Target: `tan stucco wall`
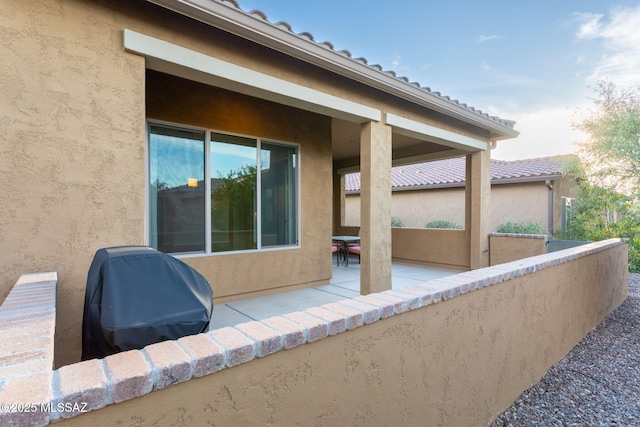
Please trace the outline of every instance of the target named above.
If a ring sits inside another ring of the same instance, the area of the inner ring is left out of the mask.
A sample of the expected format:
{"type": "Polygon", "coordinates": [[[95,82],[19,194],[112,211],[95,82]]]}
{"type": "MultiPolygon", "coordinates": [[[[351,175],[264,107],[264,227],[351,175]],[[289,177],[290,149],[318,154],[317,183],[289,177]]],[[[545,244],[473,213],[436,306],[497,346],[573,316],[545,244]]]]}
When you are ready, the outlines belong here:
{"type": "MultiPolygon", "coordinates": [[[[401,219],[407,228],[423,228],[426,223],[433,220],[446,219],[464,227],[465,212],[464,207],[464,187],[453,189],[435,189],[428,192],[414,191],[397,191],[392,193],[392,216],[401,219]],[[418,195],[426,193],[424,197],[418,195]]],[[[349,225],[359,225],[359,194],[348,194],[345,198],[345,223],[349,225]]]]}
{"type": "MultiPolygon", "coordinates": [[[[596,325],[625,299],[627,294],[627,250],[625,245],[615,245],[609,249],[559,264],[544,266],[546,261],[559,257],[560,253],[522,264],[542,263],[536,271],[434,304],[398,315],[289,350],[284,351],[215,373],[60,422],[60,426],[109,425],[204,425],[208,423],[219,425],[425,425],[478,426],[487,425],[523,391],[538,380],[596,325]]],[[[476,270],[475,275],[503,273],[518,268],[518,264],[506,264],[499,269],[476,270]]]]}
{"type": "MultiPolygon", "coordinates": [[[[212,35],[201,25],[147,3],[86,1],[0,1],[0,19],[2,100],[0,106],[2,133],[0,137],[0,177],[3,208],[0,214],[0,301],[7,295],[11,285],[23,272],[51,270],[59,271],[58,318],[56,336],[56,364],[61,365],[79,360],[82,314],[87,271],[95,250],[108,246],[145,243],[145,131],[146,107],[160,104],[145,105],[145,60],[122,50],[122,30],[128,28],[200,50],[214,52],[220,58],[254,66],[274,60],[258,49],[252,49],[221,32],[212,35]]],[[[225,108],[199,106],[185,111],[154,112],[154,117],[301,144],[301,249],[184,259],[210,279],[216,298],[291,286],[307,286],[328,281],[331,274],[329,251],[331,227],[331,167],[330,119],[250,98],[220,92],[225,108]],[[251,114],[254,120],[238,120],[238,114],[251,114]]],[[[166,93],[158,96],[168,101],[177,94],[166,93]]],[[[202,102],[207,94],[201,91],[197,99],[202,102]]]]}
{"type": "Polygon", "coordinates": [[[495,265],[543,254],[547,253],[547,235],[530,235],[508,234],[492,234],[489,236],[490,246],[490,265],[495,265]]]}
{"type": "Polygon", "coordinates": [[[214,289],[214,298],[219,302],[264,294],[278,288],[306,286],[326,282],[331,276],[330,258],[326,256],[332,224],[325,219],[331,216],[331,161],[330,118],[292,108],[154,72],[147,72],[147,116],[151,119],[161,120],[280,141],[300,144],[301,171],[301,207],[302,219],[300,248],[237,254],[220,254],[203,257],[182,257],[183,261],[191,265],[208,278],[214,289]],[[328,243],[324,246],[317,243],[324,241],[328,243]]]}
{"type": "MultiPolygon", "coordinates": [[[[394,191],[392,198],[392,215],[402,219],[406,227],[413,228],[422,228],[427,222],[437,220],[447,220],[463,226],[464,222],[464,187],[457,188],[408,191],[394,191]]],[[[531,183],[491,185],[491,231],[495,231],[498,225],[508,222],[533,222],[548,227],[548,190],[544,182],[531,183]]],[[[561,196],[570,197],[575,197],[574,185],[567,179],[554,181],[554,229],[561,226],[561,196]]],[[[345,224],[357,226],[359,222],[359,194],[348,194],[345,198],[345,224]]]]}
{"type": "Polygon", "coordinates": [[[544,182],[503,185],[496,185],[492,186],[492,211],[491,230],[496,232],[496,227],[507,222],[531,222],[539,224],[547,228],[548,222],[549,191],[544,182]]]}
{"type": "MultiPolygon", "coordinates": [[[[147,116],[145,59],[123,50],[123,29],[128,29],[264,73],[402,116],[488,142],[488,132],[392,97],[210,27],[147,2],[133,2],[122,0],[0,0],[0,127],[0,194],[3,204],[0,217],[0,301],[7,295],[12,284],[23,272],[56,270],[59,275],[59,305],[56,335],[56,364],[63,365],[79,359],[82,314],[86,274],[95,251],[105,246],[145,243],[145,120],[147,116]]],[[[187,111],[156,112],[162,119],[177,120],[180,113],[189,113],[190,122],[301,144],[302,197],[301,249],[186,259],[210,279],[218,301],[294,288],[310,286],[330,279],[330,254],[332,172],[329,119],[243,97],[224,95],[224,99],[239,108],[204,118],[199,108],[187,111]],[[255,114],[254,121],[235,120],[234,112],[255,114]],[[300,120],[286,127],[286,115],[300,120]]]]}
{"type": "Polygon", "coordinates": [[[465,270],[470,269],[470,244],[468,234],[465,230],[392,228],[392,256],[394,260],[411,262],[454,269],[465,270]]]}
{"type": "Polygon", "coordinates": [[[58,311],[56,338],[56,362],[65,364],[80,357],[80,336],[86,275],[94,250],[107,245],[144,243],[144,60],[122,52],[122,17],[117,11],[107,12],[101,3],[2,0],[0,4],[0,91],[2,95],[0,102],[0,196],[3,205],[0,216],[0,300],[7,294],[10,285],[24,272],[54,270],[59,272],[58,311]]]}

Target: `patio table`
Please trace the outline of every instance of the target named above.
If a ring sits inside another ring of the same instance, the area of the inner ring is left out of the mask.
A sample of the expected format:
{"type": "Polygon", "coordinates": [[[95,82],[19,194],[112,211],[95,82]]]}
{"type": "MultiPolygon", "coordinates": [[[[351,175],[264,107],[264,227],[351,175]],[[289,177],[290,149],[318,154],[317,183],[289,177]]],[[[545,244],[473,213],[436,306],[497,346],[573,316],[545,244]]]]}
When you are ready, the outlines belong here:
{"type": "Polygon", "coordinates": [[[348,249],[348,244],[351,243],[360,242],[360,237],[358,236],[332,236],[332,240],[335,242],[338,242],[342,244],[343,248],[342,248],[345,258],[345,264],[348,268],[348,258],[349,260],[348,254],[349,256],[348,249]]]}

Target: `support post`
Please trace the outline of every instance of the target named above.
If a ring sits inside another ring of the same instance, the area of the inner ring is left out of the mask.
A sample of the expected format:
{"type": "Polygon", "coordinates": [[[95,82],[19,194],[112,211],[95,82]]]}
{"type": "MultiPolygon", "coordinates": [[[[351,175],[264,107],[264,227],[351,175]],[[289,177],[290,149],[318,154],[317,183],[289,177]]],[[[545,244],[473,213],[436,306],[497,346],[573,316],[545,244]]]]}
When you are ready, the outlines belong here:
{"type": "Polygon", "coordinates": [[[360,294],[365,295],[391,289],[391,263],[392,259],[391,248],[391,168],[392,160],[391,155],[392,135],[391,128],[383,123],[377,122],[367,122],[361,126],[361,241],[360,294]]]}
{"type": "Polygon", "coordinates": [[[465,210],[466,208],[465,225],[470,241],[470,269],[476,269],[489,266],[489,239],[491,214],[490,209],[491,182],[490,161],[490,150],[484,150],[467,155],[466,159],[465,210]]]}

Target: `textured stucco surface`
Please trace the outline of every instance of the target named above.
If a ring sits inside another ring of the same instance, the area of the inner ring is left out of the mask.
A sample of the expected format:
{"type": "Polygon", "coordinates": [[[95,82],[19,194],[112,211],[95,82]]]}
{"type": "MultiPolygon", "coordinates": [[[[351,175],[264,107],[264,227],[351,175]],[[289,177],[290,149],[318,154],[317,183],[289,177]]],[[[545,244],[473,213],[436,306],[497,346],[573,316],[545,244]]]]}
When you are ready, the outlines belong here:
{"type": "Polygon", "coordinates": [[[391,289],[391,164],[391,141],[392,135],[390,126],[380,123],[367,123],[362,126],[361,133],[361,153],[362,201],[361,210],[362,226],[361,230],[362,248],[360,273],[361,277],[361,294],[367,294],[391,289]]]}
{"type": "Polygon", "coordinates": [[[58,312],[56,339],[56,361],[64,363],[79,357],[79,342],[86,273],[95,249],[108,245],[142,243],[144,234],[144,97],[144,62],[141,58],[122,53],[119,13],[106,13],[100,3],[13,1],[3,0],[0,4],[0,90],[3,95],[0,104],[0,174],[2,207],[0,220],[0,299],[6,295],[10,286],[21,274],[36,271],[55,270],[59,273],[58,312]]]}
{"type": "Polygon", "coordinates": [[[352,425],[445,425],[468,426],[486,425],[532,383],[538,380],[598,323],[625,299],[627,292],[626,245],[614,244],[610,248],[558,264],[549,261],[562,256],[558,253],[541,256],[538,268],[519,270],[519,265],[538,265],[536,261],[506,264],[474,272],[474,276],[504,274],[506,280],[480,289],[331,336],[239,365],[61,422],[61,425],[174,424],[206,425],[352,425]]]}
{"type": "MultiPolygon", "coordinates": [[[[464,226],[464,187],[459,188],[437,189],[393,192],[392,201],[392,215],[402,219],[406,227],[415,228],[422,228],[427,222],[444,219],[464,226]]],[[[533,222],[548,227],[548,190],[544,182],[492,185],[491,190],[491,230],[495,231],[497,226],[509,222],[533,222]]],[[[561,197],[575,197],[575,192],[568,179],[554,181],[554,228],[558,229],[561,225],[561,197]]],[[[359,215],[359,194],[346,195],[345,225],[358,225],[360,220],[359,215]]]]}
{"type": "Polygon", "coordinates": [[[150,70],[147,74],[147,116],[151,119],[166,121],[255,137],[262,137],[268,140],[299,144],[301,162],[300,169],[302,223],[300,241],[300,248],[245,254],[220,254],[204,257],[188,257],[180,259],[191,265],[208,278],[214,289],[214,297],[220,302],[232,298],[236,299],[279,288],[298,285],[308,285],[331,278],[331,266],[326,256],[329,243],[325,246],[316,243],[330,239],[331,225],[326,218],[331,216],[331,171],[330,118],[284,106],[159,73],[150,70]]]}
{"type": "MultiPolygon", "coordinates": [[[[0,193],[3,203],[0,218],[0,301],[21,274],[36,271],[57,271],[59,276],[56,364],[60,366],[78,360],[80,352],[81,322],[87,271],[96,249],[116,245],[145,244],[145,170],[147,109],[171,100],[162,90],[145,87],[148,77],[144,58],[123,50],[123,29],[128,29],[288,81],[472,137],[488,140],[488,132],[385,94],[187,18],[147,2],[133,2],[122,0],[0,0],[0,128],[0,193]]],[[[175,122],[189,114],[187,123],[300,144],[301,164],[301,249],[185,259],[209,278],[220,301],[322,284],[329,280],[332,194],[331,119],[247,97],[214,90],[216,98],[204,110],[194,103],[181,110],[163,108],[153,113],[158,118],[175,122]],[[215,102],[226,101],[225,107],[216,111],[215,102]]],[[[197,93],[201,100],[207,90],[197,93]]]]}
{"type": "Polygon", "coordinates": [[[464,230],[426,229],[404,228],[392,228],[392,254],[394,259],[411,262],[421,263],[455,269],[468,270],[470,265],[469,257],[470,253],[468,233],[464,230]]]}
{"type": "Polygon", "coordinates": [[[540,235],[530,235],[492,234],[489,236],[490,244],[490,265],[495,265],[513,261],[520,259],[547,253],[547,240],[546,236],[540,235]]]}

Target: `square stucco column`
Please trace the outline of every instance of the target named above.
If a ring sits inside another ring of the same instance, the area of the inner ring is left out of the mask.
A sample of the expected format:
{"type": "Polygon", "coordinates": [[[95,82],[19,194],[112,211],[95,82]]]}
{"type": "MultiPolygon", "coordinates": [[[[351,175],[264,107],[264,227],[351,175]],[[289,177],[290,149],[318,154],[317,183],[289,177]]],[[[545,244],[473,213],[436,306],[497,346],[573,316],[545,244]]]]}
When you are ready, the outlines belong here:
{"type": "Polygon", "coordinates": [[[337,173],[334,167],[333,176],[333,220],[332,235],[343,235],[342,227],[345,223],[345,175],[337,173]]]}
{"type": "Polygon", "coordinates": [[[364,295],[391,289],[391,166],[392,162],[391,155],[392,135],[391,128],[383,123],[377,122],[369,122],[362,125],[361,130],[361,240],[360,294],[364,295]]]}
{"type": "Polygon", "coordinates": [[[485,150],[466,155],[466,184],[465,191],[466,207],[465,223],[470,241],[470,269],[476,269],[489,266],[489,242],[491,207],[490,200],[491,185],[490,176],[490,150],[485,150]]]}

